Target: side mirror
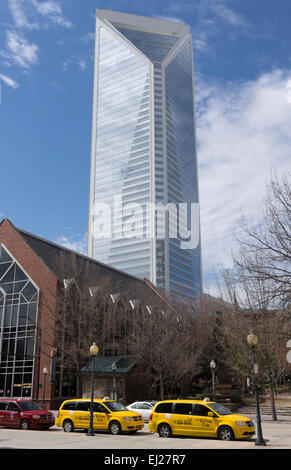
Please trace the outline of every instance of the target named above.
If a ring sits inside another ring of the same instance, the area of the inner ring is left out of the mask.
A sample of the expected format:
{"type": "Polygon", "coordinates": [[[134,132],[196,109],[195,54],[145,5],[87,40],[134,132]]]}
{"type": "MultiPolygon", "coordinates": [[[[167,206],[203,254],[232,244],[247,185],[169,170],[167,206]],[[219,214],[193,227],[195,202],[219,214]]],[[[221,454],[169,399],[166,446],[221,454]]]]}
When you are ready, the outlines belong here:
{"type": "Polygon", "coordinates": [[[209,411],[207,415],[209,416],[207,417],[214,417],[215,416],[213,412],[211,411],[209,411]]]}

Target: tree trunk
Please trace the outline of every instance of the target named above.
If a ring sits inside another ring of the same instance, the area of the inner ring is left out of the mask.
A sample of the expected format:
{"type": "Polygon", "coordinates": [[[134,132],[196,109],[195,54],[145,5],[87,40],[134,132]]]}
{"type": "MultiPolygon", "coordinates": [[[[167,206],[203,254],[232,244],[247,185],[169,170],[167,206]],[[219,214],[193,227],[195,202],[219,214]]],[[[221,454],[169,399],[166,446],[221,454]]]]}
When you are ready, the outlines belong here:
{"type": "Polygon", "coordinates": [[[272,377],[272,373],[270,371],[269,378],[270,394],[270,398],[272,413],[272,419],[273,421],[277,421],[277,418],[275,404],[274,393],[274,389],[272,377]]]}
{"type": "Polygon", "coordinates": [[[160,394],[161,400],[164,400],[164,389],[163,376],[161,370],[159,374],[160,390],[160,394]]]}
{"type": "Polygon", "coordinates": [[[76,383],[76,396],[78,397],[82,397],[82,378],[81,374],[77,372],[76,383]]]}

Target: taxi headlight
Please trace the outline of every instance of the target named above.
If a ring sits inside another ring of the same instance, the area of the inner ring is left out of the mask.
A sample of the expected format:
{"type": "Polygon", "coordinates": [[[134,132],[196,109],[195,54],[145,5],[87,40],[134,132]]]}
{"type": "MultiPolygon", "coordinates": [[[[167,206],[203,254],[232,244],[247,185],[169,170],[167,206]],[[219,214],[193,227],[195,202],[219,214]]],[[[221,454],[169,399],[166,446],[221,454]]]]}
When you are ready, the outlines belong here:
{"type": "Polygon", "coordinates": [[[122,418],[127,421],[131,421],[131,417],[126,416],[124,417],[122,418]]]}
{"type": "Polygon", "coordinates": [[[39,419],[42,417],[39,415],[33,415],[32,417],[35,419],[39,419]]]}
{"type": "Polygon", "coordinates": [[[242,421],[236,421],[236,424],[239,426],[245,426],[248,424],[246,422],[242,421]]]}

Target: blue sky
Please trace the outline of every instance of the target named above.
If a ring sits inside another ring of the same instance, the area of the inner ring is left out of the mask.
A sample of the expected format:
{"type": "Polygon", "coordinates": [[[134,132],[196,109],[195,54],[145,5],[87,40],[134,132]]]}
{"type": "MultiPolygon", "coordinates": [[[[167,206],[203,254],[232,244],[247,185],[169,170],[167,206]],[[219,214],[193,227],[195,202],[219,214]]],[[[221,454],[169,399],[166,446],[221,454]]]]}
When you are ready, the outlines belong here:
{"type": "Polygon", "coordinates": [[[215,279],[221,268],[231,266],[230,249],[233,245],[233,237],[241,212],[258,222],[262,213],[262,201],[271,171],[283,172],[290,171],[291,137],[291,30],[290,26],[291,0],[198,0],[164,1],[110,0],[1,0],[0,7],[0,155],[1,161],[0,218],[7,217],[18,227],[77,250],[85,251],[88,218],[89,185],[95,8],[116,10],[135,14],[182,21],[190,25],[194,47],[197,127],[204,281],[206,290],[215,293],[215,279]]]}

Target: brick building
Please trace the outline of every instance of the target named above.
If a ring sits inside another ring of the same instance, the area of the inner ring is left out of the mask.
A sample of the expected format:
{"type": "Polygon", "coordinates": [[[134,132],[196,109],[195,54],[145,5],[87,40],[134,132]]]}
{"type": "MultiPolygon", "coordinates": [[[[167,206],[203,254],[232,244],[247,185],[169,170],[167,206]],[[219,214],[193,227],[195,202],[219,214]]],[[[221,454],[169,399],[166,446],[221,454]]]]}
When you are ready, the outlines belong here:
{"type": "Polygon", "coordinates": [[[60,293],[65,285],[72,277],[71,267],[73,262],[79,284],[86,284],[87,289],[96,287],[106,278],[112,288],[112,293],[124,293],[128,302],[135,302],[137,293],[152,291],[152,287],[145,281],[122,272],[29,233],[16,227],[5,217],[0,223],[0,379],[0,397],[23,397],[44,400],[47,407],[55,407],[65,396],[56,391],[55,368],[54,356],[58,347],[55,335],[56,312],[60,293]]]}

